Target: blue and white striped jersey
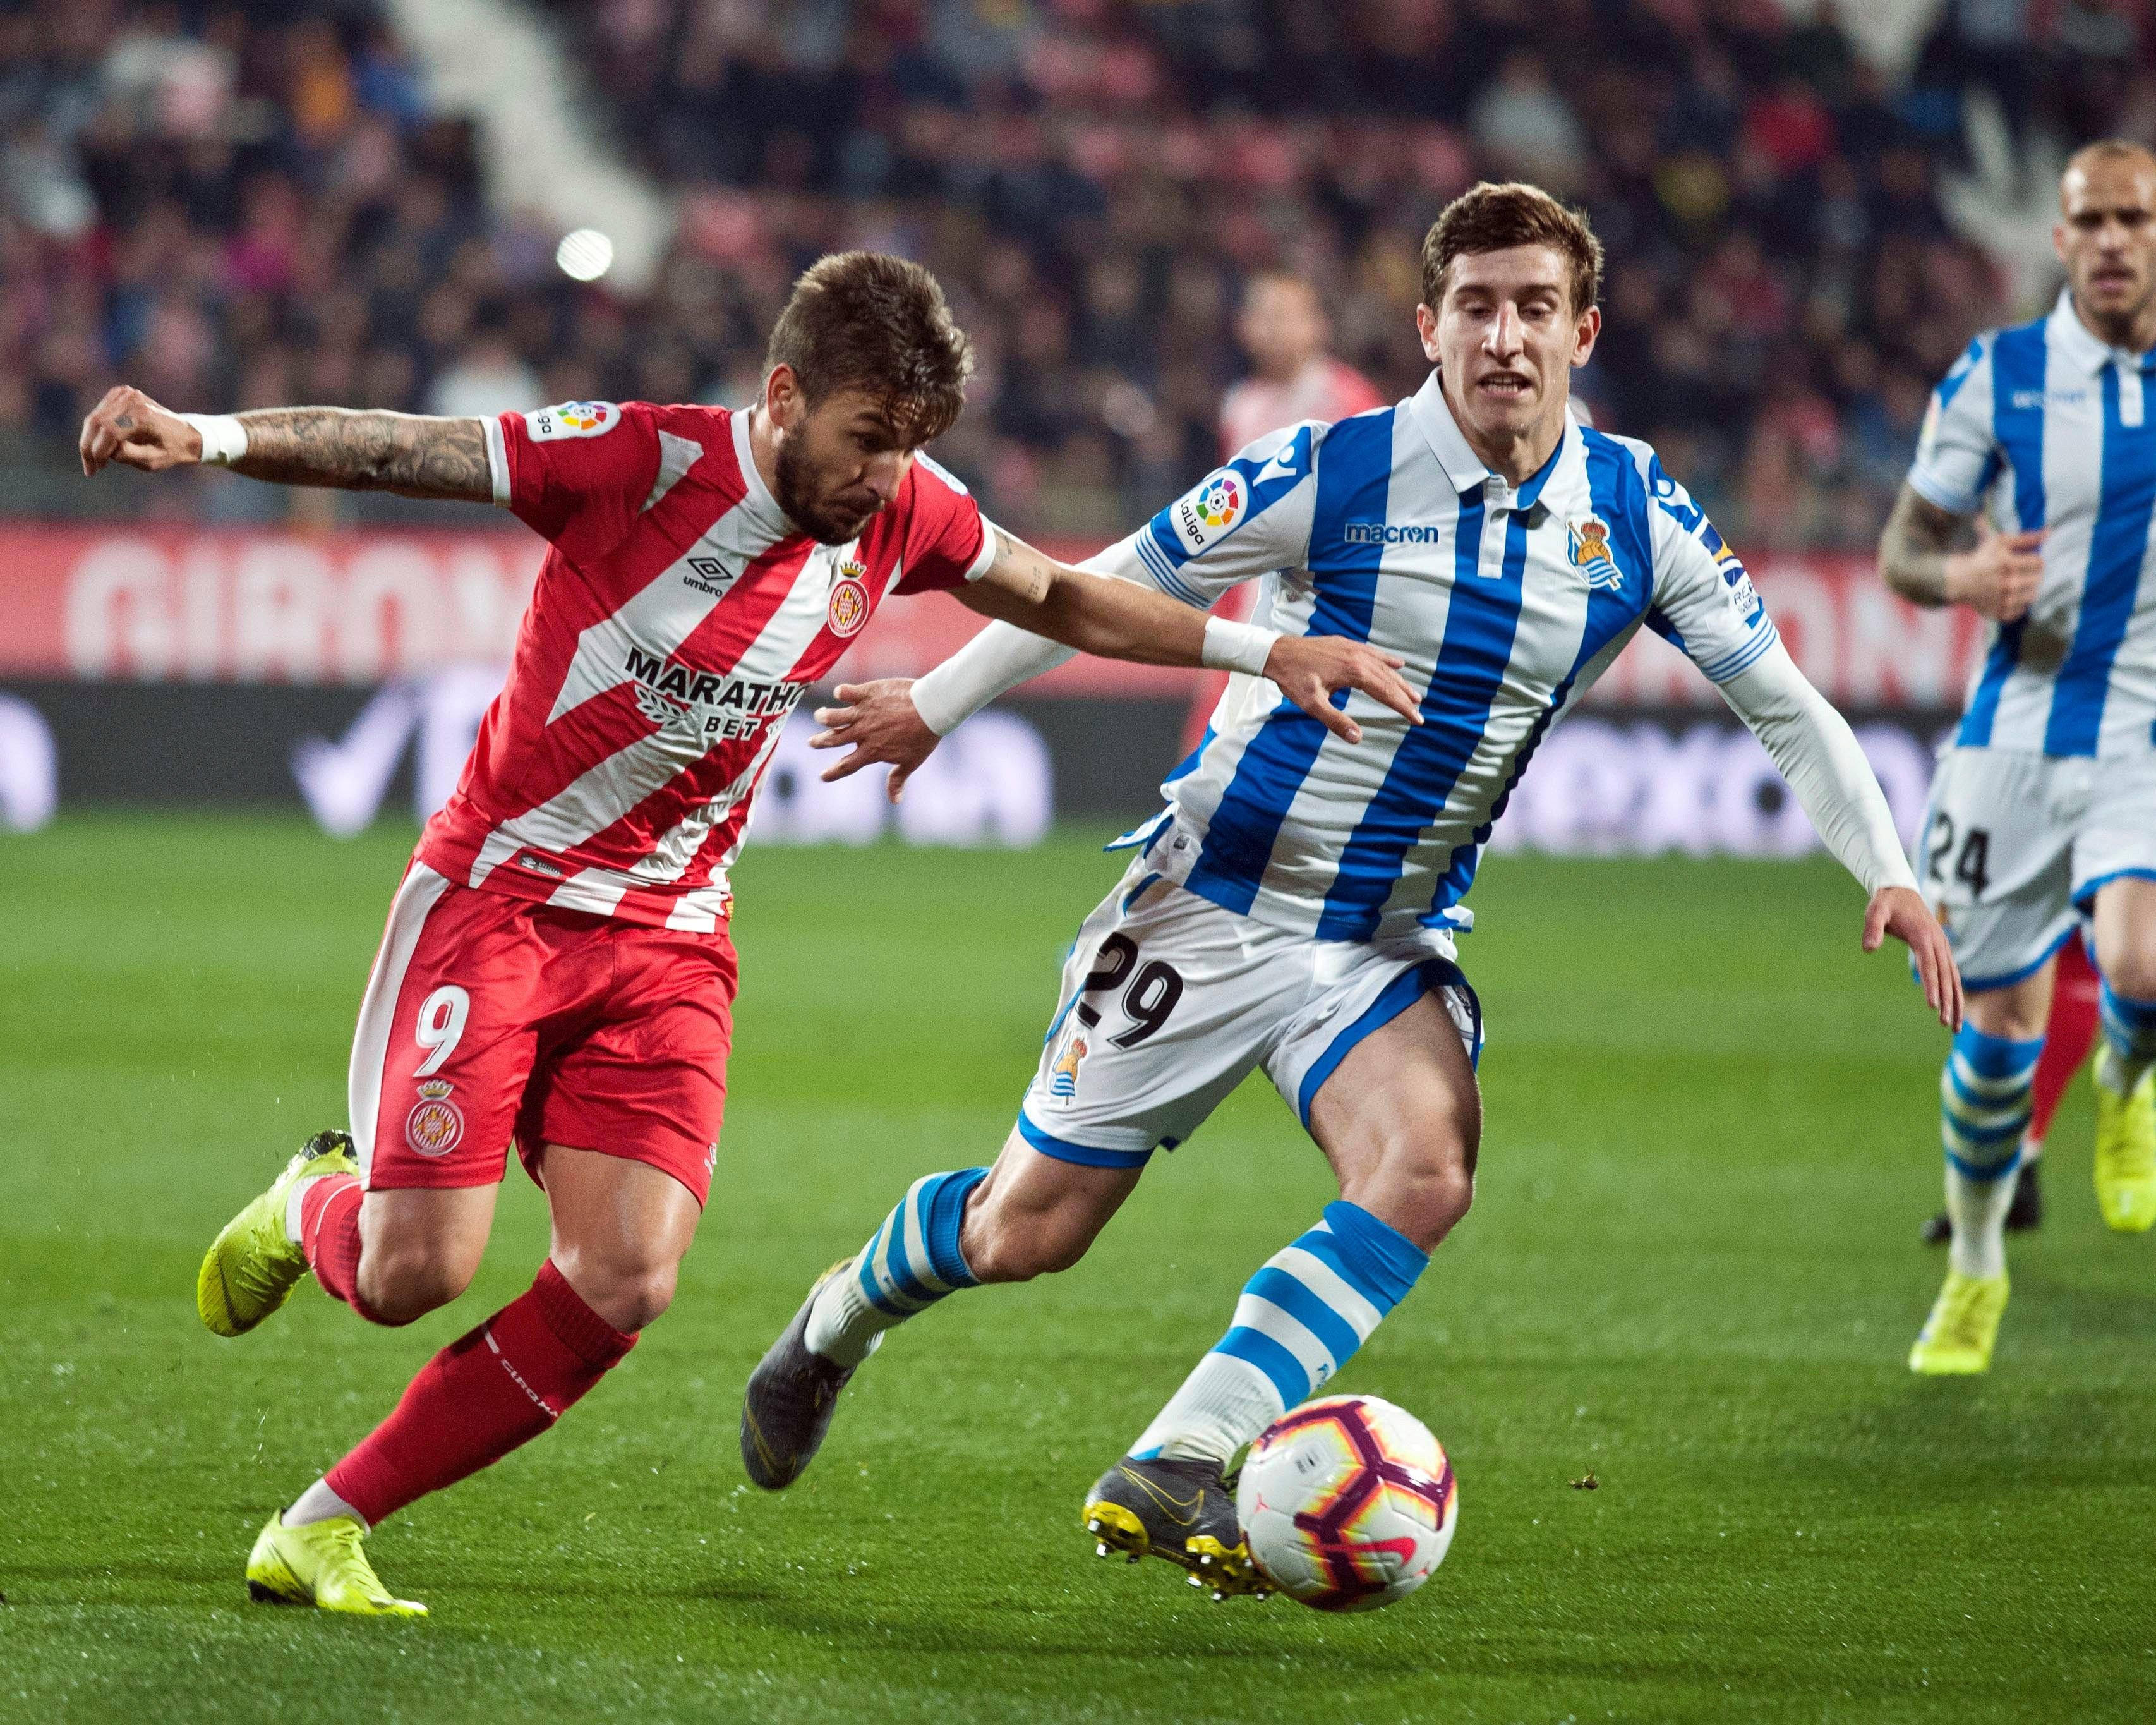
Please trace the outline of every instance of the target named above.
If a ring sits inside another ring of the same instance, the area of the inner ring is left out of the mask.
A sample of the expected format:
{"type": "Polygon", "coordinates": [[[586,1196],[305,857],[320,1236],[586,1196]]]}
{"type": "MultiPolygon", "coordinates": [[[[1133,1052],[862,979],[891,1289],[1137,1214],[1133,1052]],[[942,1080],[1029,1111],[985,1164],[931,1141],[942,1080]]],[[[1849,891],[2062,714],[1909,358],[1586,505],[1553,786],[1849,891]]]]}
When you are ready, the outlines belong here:
{"type": "Polygon", "coordinates": [[[1989,626],[1988,649],[1972,678],[1958,744],[2062,756],[2113,755],[2148,749],[2156,736],[2156,582],[2145,581],[2156,493],[2156,404],[2147,399],[2156,375],[2156,355],[2113,351],[2082,325],[2065,291],[2045,319],[1978,336],[1935,392],[1908,481],[1919,495],[1958,516],[1986,507],[2002,530],[2046,529],[2043,575],[2030,611],[2014,624],[1989,626]]]}
{"type": "Polygon", "coordinates": [[[1152,867],[1223,907],[1322,939],[1389,939],[1471,926],[1462,904],[1492,824],[1545,731],[1614,660],[1643,620],[1680,646],[1718,684],[1758,662],[1778,638],[1742,564],[1647,446],[1568,423],[1548,463],[1517,491],[1486,468],[1458,430],[1434,375],[1413,399],[1327,425],[1306,422],[1259,440],[1088,567],[1150,580],[1199,606],[1252,578],[1265,583],[1253,620],[1281,631],[1365,639],[1403,657],[1425,722],[1415,728],[1363,694],[1339,695],[1364,731],[1360,744],[1345,744],[1255,677],[1233,677],[1202,744],[1163,785],[1171,808],[1144,836],[1152,867]]]}

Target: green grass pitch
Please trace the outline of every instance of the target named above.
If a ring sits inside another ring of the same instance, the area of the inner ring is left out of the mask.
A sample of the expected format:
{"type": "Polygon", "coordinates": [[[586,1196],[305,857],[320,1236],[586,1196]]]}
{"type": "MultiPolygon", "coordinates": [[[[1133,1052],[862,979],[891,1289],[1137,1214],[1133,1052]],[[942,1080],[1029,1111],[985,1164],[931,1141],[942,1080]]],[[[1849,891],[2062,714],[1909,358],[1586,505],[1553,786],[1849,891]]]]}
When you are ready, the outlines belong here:
{"type": "Polygon", "coordinates": [[[1034,1058],[1065,943],[1116,873],[1084,832],[1028,855],[753,851],[739,878],[744,985],[716,1197],[673,1310],[618,1375],[540,1444],[379,1531],[378,1567],[435,1610],[423,1625],[346,1621],[248,1604],[239,1569],[258,1522],[372,1424],[428,1352],[526,1286],[545,1240],[539,1200],[513,1168],[488,1268],[462,1303],[404,1333],[370,1330],[310,1288],[254,1337],[220,1343],[198,1327],[190,1290],[203,1244],[310,1129],[341,1120],[348,1026],[409,832],[332,846],[295,821],[110,816],[0,842],[0,1719],[1027,1721],[2078,1720],[2156,1717],[2156,1246],[2104,1233],[2088,1191],[2088,1105],[2077,1093],[2055,1134],[2046,1232],[2015,1250],[2015,1300],[1988,1380],[1913,1381],[1903,1358],[1942,1270],[1915,1232],[1938,1198],[1934,1085],[1943,1040],[1892,957],[1860,958],[1857,891],[1829,865],[1491,862],[1463,957],[1488,1007],[1487,1125],[1476,1207],[1410,1298],[1339,1381],[1415,1409],[1448,1444],[1462,1479],[1462,1525],[1448,1563],[1419,1597],[1372,1618],[1331,1620],[1281,1600],[1214,1605],[1164,1566],[1098,1563],[1075,1523],[1080,1496],[1223,1326],[1240,1283],[1332,1196],[1324,1166],[1270,1090],[1248,1086],[1190,1146],[1157,1163],[1094,1255],[1069,1275],[955,1299],[896,1337],[856,1383],[817,1468],[781,1498],[746,1486],[734,1449],[740,1385],[813,1274],[859,1243],[911,1177],[993,1155],[1034,1058]]]}

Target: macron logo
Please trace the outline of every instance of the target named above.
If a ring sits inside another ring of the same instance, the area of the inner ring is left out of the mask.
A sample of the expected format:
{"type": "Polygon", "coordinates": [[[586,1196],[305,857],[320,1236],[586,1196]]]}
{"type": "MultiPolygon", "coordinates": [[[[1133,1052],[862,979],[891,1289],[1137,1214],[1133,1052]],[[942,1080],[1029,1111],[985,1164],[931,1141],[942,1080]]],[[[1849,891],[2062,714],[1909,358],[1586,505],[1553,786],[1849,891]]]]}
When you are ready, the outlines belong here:
{"type": "Polygon", "coordinates": [[[1394,523],[1371,521],[1352,521],[1343,524],[1342,537],[1346,543],[1385,545],[1408,544],[1435,544],[1441,540],[1443,530],[1437,525],[1420,523],[1394,523]]]}

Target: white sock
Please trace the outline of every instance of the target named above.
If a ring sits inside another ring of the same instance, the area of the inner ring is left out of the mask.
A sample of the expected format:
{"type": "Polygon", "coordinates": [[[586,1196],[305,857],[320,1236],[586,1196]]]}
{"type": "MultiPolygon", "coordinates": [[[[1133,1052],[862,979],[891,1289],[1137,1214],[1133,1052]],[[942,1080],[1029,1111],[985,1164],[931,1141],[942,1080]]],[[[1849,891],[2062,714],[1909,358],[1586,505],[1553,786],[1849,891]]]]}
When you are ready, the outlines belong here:
{"type": "Polygon", "coordinates": [[[1949,1163],[1945,1172],[1946,1203],[1953,1229],[1948,1256],[1951,1268],[1963,1275],[1987,1280],[2005,1274],[2005,1223],[2019,1177],[2018,1170],[1991,1181],[1973,1180],[1949,1163]]]}
{"type": "Polygon", "coordinates": [[[2149,1068],[2148,1060],[2124,1056],[2115,1048],[2107,1044],[2100,1051],[2097,1068],[2097,1082],[2115,1094],[2124,1095],[2130,1093],[2149,1068]]]}
{"type": "Polygon", "coordinates": [[[2107,977],[2102,984],[2100,994],[2100,1023],[2104,1047],[2097,1070],[2099,1083],[2116,1095],[2129,1094],[2156,1060],[2156,1002],[2119,995],[2107,977]]]}
{"type": "Polygon", "coordinates": [[[881,1344],[885,1331],[902,1320],[873,1307],[860,1291],[858,1275],[848,1274],[837,1276],[819,1292],[805,1331],[806,1346],[813,1352],[844,1367],[857,1367],[881,1344]]]}
{"type": "Polygon", "coordinates": [[[1224,1468],[1234,1454],[1285,1413],[1285,1399],[1262,1371],[1240,1358],[1209,1351],[1132,1448],[1133,1455],[1211,1460],[1224,1468]]]}
{"type": "Polygon", "coordinates": [[[302,1180],[295,1182],[288,1196],[284,1223],[288,1242],[297,1245],[303,1243],[302,1218],[302,1198],[308,1183],[302,1180]]]}
{"type": "Polygon", "coordinates": [[[353,1518],[365,1532],[369,1526],[356,1510],[331,1490],[325,1477],[309,1487],[281,1516],[285,1527],[300,1527],[341,1516],[353,1518]]]}

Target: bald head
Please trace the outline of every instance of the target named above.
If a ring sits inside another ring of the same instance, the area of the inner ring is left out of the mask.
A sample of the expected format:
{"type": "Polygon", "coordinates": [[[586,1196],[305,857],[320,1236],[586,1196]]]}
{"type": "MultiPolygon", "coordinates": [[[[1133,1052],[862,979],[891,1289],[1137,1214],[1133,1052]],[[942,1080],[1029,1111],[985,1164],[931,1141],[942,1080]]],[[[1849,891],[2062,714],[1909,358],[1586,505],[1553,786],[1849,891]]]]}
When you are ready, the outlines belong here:
{"type": "Polygon", "coordinates": [[[2156,155],[2138,144],[2112,139],[2087,146],[2071,157],[2060,183],[2060,219],[2054,229],[2055,250],[2065,267],[2078,312],[2085,324],[2107,344],[2138,353],[2156,346],[2156,155]]]}
{"type": "Polygon", "coordinates": [[[2060,192],[2062,214],[2067,206],[2069,186],[2078,179],[2085,184],[2094,172],[2118,172],[2156,177],[2156,153],[2139,143],[2121,139],[2108,139],[2087,145],[2071,156],[2062,172],[2060,192]]]}

